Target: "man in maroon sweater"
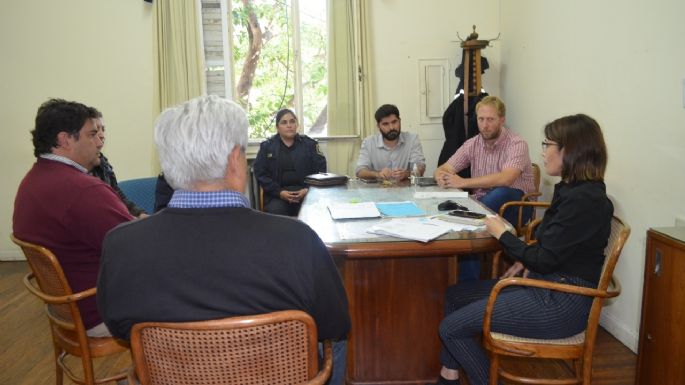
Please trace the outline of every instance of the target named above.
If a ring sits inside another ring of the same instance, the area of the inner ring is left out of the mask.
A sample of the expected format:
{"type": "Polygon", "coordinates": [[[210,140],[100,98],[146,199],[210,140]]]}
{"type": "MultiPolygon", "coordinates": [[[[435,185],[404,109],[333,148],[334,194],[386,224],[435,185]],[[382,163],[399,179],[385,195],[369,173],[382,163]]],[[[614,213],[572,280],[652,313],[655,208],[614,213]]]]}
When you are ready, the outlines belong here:
{"type": "MultiPolygon", "coordinates": [[[[87,172],[100,163],[99,155],[103,144],[99,135],[93,110],[83,104],[51,98],[38,109],[32,137],[36,162],[21,182],[15,200],[13,219],[13,232],[17,238],[46,247],[56,255],[74,292],[85,290],[96,286],[102,243],[106,233],[119,224],[134,219],[112,188],[87,172]]],[[[106,336],[110,334],[98,313],[94,295],[78,303],[87,333],[91,336],[106,336]]]]}

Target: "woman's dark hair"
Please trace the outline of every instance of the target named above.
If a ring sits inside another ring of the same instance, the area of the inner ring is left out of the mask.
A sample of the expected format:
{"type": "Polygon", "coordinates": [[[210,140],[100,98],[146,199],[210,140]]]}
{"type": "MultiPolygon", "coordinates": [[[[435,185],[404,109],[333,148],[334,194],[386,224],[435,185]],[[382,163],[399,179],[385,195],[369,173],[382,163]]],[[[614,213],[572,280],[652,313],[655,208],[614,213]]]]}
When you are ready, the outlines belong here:
{"type": "Polygon", "coordinates": [[[557,143],[559,150],[564,150],[561,176],[563,180],[569,183],[583,181],[603,181],[608,158],[606,146],[600,126],[594,119],[584,114],[579,114],[562,117],[546,124],[544,131],[545,137],[549,140],[557,143]]]}
{"type": "Polygon", "coordinates": [[[277,127],[278,125],[278,124],[283,116],[289,113],[290,114],[292,114],[295,118],[297,121],[297,117],[296,114],[291,110],[286,108],[278,111],[275,118],[276,124],[277,127]]]}
{"type": "Polygon", "coordinates": [[[57,137],[60,132],[65,132],[72,136],[78,140],[80,130],[88,118],[97,118],[95,110],[83,104],[59,99],[50,99],[41,105],[38,110],[35,120],[35,129],[31,131],[34,148],[34,156],[38,157],[42,154],[51,152],[53,148],[57,146],[57,137]]]}

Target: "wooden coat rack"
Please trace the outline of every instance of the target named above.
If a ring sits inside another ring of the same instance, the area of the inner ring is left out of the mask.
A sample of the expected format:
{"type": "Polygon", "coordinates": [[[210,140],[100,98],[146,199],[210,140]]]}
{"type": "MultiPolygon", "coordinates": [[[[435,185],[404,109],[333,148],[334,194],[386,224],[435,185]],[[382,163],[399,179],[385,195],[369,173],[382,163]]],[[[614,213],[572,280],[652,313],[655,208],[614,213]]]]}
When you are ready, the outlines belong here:
{"type": "Polygon", "coordinates": [[[499,34],[495,39],[485,40],[478,40],[478,34],[476,31],[476,25],[473,25],[473,31],[465,40],[461,38],[457,31],[457,36],[462,41],[460,45],[464,52],[464,127],[466,128],[468,137],[468,126],[469,98],[477,96],[481,94],[482,86],[482,81],[481,77],[482,73],[481,62],[481,50],[487,47],[491,41],[499,39],[499,34]],[[469,71],[473,66],[473,72],[469,71]]]}

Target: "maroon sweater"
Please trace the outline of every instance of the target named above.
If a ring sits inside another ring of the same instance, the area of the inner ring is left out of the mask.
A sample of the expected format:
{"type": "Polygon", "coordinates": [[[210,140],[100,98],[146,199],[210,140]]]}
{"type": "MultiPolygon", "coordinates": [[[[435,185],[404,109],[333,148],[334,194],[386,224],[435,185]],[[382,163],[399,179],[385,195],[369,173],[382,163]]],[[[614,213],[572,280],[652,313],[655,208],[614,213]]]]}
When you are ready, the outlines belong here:
{"type": "MultiPolygon", "coordinates": [[[[106,233],[120,223],[133,219],[122,202],[111,188],[97,178],[84,173],[74,167],[60,162],[39,158],[21,182],[15,200],[13,219],[13,232],[17,238],[46,247],[56,255],[74,292],[85,290],[96,286],[102,243],[106,233]]],[[[97,311],[95,296],[78,302],[85,327],[88,329],[103,321],[97,311]]]]}

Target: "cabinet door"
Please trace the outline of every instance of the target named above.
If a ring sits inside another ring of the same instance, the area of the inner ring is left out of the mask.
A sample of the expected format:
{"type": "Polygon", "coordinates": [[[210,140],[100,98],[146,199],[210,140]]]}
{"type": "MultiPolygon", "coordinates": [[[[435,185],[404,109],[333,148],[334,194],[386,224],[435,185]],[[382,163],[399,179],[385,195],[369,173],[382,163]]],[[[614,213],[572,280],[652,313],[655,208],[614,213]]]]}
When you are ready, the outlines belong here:
{"type": "Polygon", "coordinates": [[[648,242],[648,252],[646,264],[643,311],[643,329],[641,334],[640,369],[638,384],[685,384],[685,331],[685,251],[674,245],[655,239],[650,235],[648,242]]]}

